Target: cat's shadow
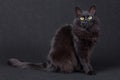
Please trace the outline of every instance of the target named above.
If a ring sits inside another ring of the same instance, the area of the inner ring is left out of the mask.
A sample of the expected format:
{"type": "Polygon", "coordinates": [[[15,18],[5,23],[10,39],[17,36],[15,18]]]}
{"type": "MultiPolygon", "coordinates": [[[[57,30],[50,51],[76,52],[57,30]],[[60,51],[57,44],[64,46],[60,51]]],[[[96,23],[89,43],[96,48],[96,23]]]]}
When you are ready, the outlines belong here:
{"type": "Polygon", "coordinates": [[[98,63],[94,64],[96,63],[93,64],[94,68],[96,71],[97,72],[104,72],[116,69],[120,68],[120,64],[116,62],[110,62],[112,63],[108,62],[104,62],[102,63],[98,63]]]}

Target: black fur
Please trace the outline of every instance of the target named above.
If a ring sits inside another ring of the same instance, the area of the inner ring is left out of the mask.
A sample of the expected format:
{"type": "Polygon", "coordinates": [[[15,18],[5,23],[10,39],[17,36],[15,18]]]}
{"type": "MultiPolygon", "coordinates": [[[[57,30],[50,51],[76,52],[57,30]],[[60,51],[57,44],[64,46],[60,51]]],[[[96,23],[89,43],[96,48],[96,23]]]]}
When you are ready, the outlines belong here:
{"type": "Polygon", "coordinates": [[[48,71],[54,71],[59,72],[70,73],[74,71],[79,71],[83,70],[86,74],[93,74],[94,72],[94,71],[90,63],[91,53],[94,47],[97,42],[99,35],[99,20],[97,16],[96,15],[96,8],[95,6],[91,6],[89,10],[90,11],[83,11],[78,7],[75,8],[76,17],[75,18],[72,25],[65,25],[59,28],[56,32],[52,40],[49,53],[48,56],[48,62],[46,63],[36,63],[38,64],[26,62],[22,62],[16,59],[10,59],[9,62],[10,64],[16,67],[25,68],[43,69],[47,70],[48,71]]]}

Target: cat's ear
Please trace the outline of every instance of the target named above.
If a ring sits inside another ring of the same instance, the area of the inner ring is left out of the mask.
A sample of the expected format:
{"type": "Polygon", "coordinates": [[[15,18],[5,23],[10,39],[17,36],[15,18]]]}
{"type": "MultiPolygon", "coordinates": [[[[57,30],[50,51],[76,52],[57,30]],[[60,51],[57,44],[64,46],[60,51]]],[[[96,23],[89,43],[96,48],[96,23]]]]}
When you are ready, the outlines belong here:
{"type": "Polygon", "coordinates": [[[89,13],[93,15],[97,14],[96,13],[96,6],[94,5],[92,5],[89,10],[89,13]]]}
{"type": "Polygon", "coordinates": [[[78,17],[82,15],[82,11],[79,7],[75,7],[75,11],[76,17],[78,17]]]}

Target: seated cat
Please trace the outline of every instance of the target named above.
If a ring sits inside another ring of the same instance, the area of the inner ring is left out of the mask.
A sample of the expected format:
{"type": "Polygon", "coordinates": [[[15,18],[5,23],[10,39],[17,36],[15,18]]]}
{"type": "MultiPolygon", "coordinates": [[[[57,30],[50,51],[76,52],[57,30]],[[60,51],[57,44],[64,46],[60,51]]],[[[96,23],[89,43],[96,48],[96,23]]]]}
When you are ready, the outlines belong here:
{"type": "Polygon", "coordinates": [[[83,70],[86,74],[93,74],[94,71],[90,62],[91,55],[92,51],[98,40],[99,36],[99,20],[97,16],[96,15],[96,7],[94,4],[93,7],[92,5],[88,11],[82,11],[79,7],[75,7],[75,12],[76,16],[73,21],[73,24],[71,25],[65,25],[59,28],[56,32],[52,40],[49,53],[47,58],[48,62],[44,63],[37,63],[23,62],[15,58],[13,58],[9,59],[8,63],[13,66],[21,68],[28,68],[39,69],[43,69],[49,71],[55,71],[59,72],[70,73],[75,71],[79,71],[83,70]]]}

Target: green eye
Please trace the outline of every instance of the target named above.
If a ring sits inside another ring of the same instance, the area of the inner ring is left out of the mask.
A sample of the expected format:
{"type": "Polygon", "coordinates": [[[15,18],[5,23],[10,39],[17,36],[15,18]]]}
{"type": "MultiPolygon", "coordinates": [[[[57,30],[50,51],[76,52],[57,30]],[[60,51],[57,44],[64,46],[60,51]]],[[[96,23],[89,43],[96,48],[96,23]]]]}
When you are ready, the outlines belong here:
{"type": "Polygon", "coordinates": [[[94,17],[91,16],[89,16],[88,19],[90,20],[94,17]]]}
{"type": "Polygon", "coordinates": [[[82,20],[86,19],[84,17],[80,17],[80,20],[84,21],[82,20]]]}

